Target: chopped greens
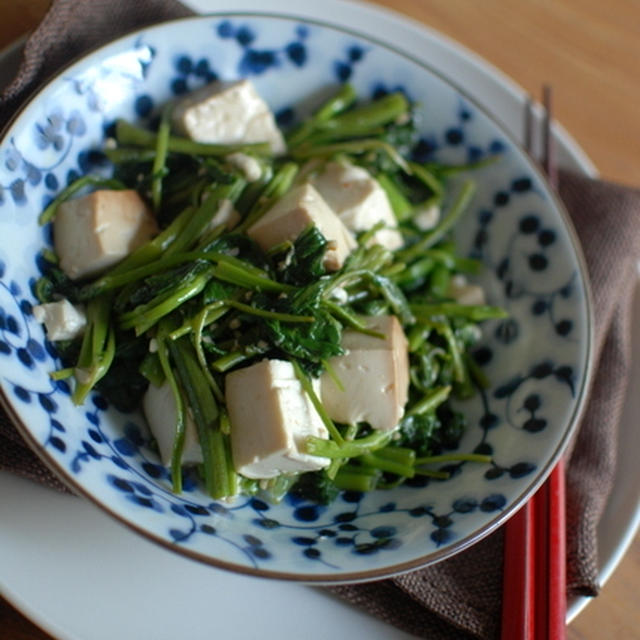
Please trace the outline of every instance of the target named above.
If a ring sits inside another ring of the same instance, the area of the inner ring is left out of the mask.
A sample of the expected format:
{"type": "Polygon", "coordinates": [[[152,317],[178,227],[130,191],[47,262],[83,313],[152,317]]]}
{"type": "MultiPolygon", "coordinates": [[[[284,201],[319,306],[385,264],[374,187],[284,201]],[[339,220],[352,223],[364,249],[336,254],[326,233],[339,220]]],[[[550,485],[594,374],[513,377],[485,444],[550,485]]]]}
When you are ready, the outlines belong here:
{"type": "Polygon", "coordinates": [[[437,465],[452,461],[489,462],[486,456],[454,453],[466,426],[465,416],[451,406],[452,397],[467,398],[482,381],[469,353],[479,335],[478,322],[505,316],[503,310],[486,304],[464,304],[451,295],[453,278],[479,271],[480,264],[457,254],[450,232],[468,209],[476,188],[472,179],[459,180],[454,188],[448,177],[474,168],[415,162],[410,153],[418,138],[412,105],[403,93],[391,93],[368,102],[359,101],[353,86],[346,84],[287,134],[287,153],[274,156],[268,143],[211,144],[180,137],[171,130],[171,108],[163,109],[157,132],[120,120],[115,127],[115,147],[104,150],[114,167],[112,178],[85,176],[70,184],[39,216],[43,224],[53,221],[61,204],[87,188],[135,189],[154,213],[160,232],[99,276],[74,282],[60,269],[52,252],[43,253],[45,272],[33,289],[42,304],[64,298],[86,308],[88,324],[81,338],[58,345],[65,367],[53,377],[75,377],[72,401],[81,405],[94,387],[108,397],[121,411],[137,408],[149,384],[168,384],[176,407],[175,432],[170,466],[174,490],[180,492],[186,432],[190,420],[195,426],[202,453],[199,469],[207,492],[215,498],[231,498],[239,491],[280,500],[285,493],[320,503],[332,502],[339,490],[365,491],[396,486],[415,476],[448,477],[437,465]],[[265,359],[288,360],[330,435],[326,438],[307,436],[301,446],[303,454],[329,459],[325,469],[258,480],[240,476],[233,465],[230,436],[233,427],[225,406],[225,375],[265,359]],[[297,236],[265,250],[247,231],[293,188],[318,174],[332,161],[353,166],[373,176],[389,200],[402,246],[388,248],[375,240],[385,223],[355,232],[354,248],[340,267],[329,271],[324,258],[334,243],[313,223],[297,236]],[[363,316],[395,315],[407,336],[410,384],[404,415],[396,429],[378,432],[367,423],[341,424],[327,416],[312,381],[326,371],[338,388],[342,386],[329,361],[345,353],[341,340],[346,329],[376,338],[385,337],[365,325],[363,316]],[[259,177],[251,180],[228,158],[241,153],[258,167],[259,177]],[[431,206],[443,213],[427,230],[417,217],[431,206]],[[236,220],[220,215],[223,210],[235,212],[236,220]]]}

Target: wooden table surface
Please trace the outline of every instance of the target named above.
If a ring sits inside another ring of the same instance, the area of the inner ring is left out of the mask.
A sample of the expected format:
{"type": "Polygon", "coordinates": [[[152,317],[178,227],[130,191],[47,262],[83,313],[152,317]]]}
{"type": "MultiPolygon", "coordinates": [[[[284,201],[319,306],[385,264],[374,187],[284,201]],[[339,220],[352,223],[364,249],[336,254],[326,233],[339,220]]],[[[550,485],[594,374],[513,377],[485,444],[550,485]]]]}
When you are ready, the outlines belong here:
{"type": "MultiPolygon", "coordinates": [[[[640,3],[636,0],[513,0],[376,0],[380,4],[395,9],[453,38],[489,61],[534,95],[539,95],[541,85],[546,82],[554,85],[556,117],[571,133],[595,163],[603,177],[640,187],[640,3]]],[[[601,594],[571,623],[568,633],[569,640],[622,640],[640,638],[640,611],[638,596],[640,589],[640,539],[639,535],[601,594]]],[[[0,49],[34,27],[46,10],[50,0],[1,0],[0,5],[0,49]]],[[[49,640],[49,636],[35,627],[0,597],[0,637],[9,640],[49,640]]]]}

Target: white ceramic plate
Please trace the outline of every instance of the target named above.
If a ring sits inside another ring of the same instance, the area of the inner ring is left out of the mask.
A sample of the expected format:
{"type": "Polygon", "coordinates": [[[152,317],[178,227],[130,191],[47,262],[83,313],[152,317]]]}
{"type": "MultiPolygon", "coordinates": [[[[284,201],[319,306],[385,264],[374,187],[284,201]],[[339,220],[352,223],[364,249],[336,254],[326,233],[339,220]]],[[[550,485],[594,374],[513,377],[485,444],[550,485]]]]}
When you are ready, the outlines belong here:
{"type": "MultiPolygon", "coordinates": [[[[309,629],[308,637],[342,637],[352,629],[373,638],[408,637],[326,596],[323,592],[297,585],[269,582],[270,599],[264,599],[265,582],[217,571],[174,556],[129,533],[87,503],[60,495],[5,474],[0,483],[0,592],[55,637],[88,640],[122,637],[119,623],[125,620],[132,637],[208,637],[213,629],[233,638],[251,637],[259,629],[262,636],[297,637],[302,624],[312,616],[326,622],[322,628],[309,629]],[[101,545],[103,565],[97,568],[89,562],[96,544],[101,545]],[[84,537],[70,543],[70,534],[81,521],[84,537]],[[252,616],[239,615],[251,610],[252,616]],[[66,518],[59,517],[62,508],[66,518]]],[[[360,31],[373,35],[384,33],[386,39],[426,56],[498,116],[516,135],[520,132],[523,94],[517,87],[481,60],[421,25],[371,7],[329,0],[322,3],[322,12],[311,1],[298,3],[296,12],[307,17],[331,19],[338,24],[357,24],[360,31]]],[[[634,451],[633,446],[626,446],[621,456],[619,477],[601,532],[602,580],[607,578],[631,540],[638,521],[638,492],[640,477],[631,460],[624,459],[624,451],[634,451]]],[[[560,156],[564,164],[591,174],[595,171],[586,157],[563,131],[557,130],[560,156]]],[[[272,1],[268,3],[246,3],[235,9],[290,10],[285,2],[272,1]]],[[[218,10],[224,4],[215,0],[193,0],[189,3],[199,10],[218,10]]],[[[629,420],[624,421],[621,441],[628,443],[629,420]]],[[[575,614],[581,603],[574,602],[570,614],[575,614]]]]}

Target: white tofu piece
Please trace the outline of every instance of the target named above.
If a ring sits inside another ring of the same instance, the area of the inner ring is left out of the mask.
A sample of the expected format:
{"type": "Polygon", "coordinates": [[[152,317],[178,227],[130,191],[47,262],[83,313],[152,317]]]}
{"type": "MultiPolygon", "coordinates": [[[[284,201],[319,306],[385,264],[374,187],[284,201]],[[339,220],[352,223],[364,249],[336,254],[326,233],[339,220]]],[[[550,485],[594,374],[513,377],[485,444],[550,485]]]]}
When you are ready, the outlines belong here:
{"type": "Polygon", "coordinates": [[[431,205],[416,211],[413,216],[413,221],[417,228],[424,232],[435,227],[439,222],[441,213],[439,205],[433,204],[431,205]]]}
{"type": "Polygon", "coordinates": [[[307,436],[328,438],[327,430],[296,376],[292,364],[281,360],[264,360],[251,366],[228,373],[225,380],[225,395],[231,428],[231,445],[234,465],[237,472],[247,477],[256,479],[269,478],[285,473],[294,473],[318,470],[329,465],[329,459],[304,453],[300,447],[307,436]]]}
{"type": "Polygon", "coordinates": [[[34,306],[32,310],[35,320],[45,326],[47,336],[50,341],[72,340],[83,333],[87,323],[86,316],[83,309],[75,306],[66,299],[58,301],[34,306]]]}
{"type": "MultiPolygon", "coordinates": [[[[157,443],[161,460],[165,466],[169,466],[171,462],[177,416],[177,410],[174,396],[169,383],[165,382],[160,388],[151,383],[143,397],[142,407],[150,429],[157,443]]],[[[185,423],[185,440],[182,458],[183,464],[198,464],[204,462],[195,423],[187,411],[185,423]]]]}
{"type": "Polygon", "coordinates": [[[257,242],[265,251],[276,245],[286,241],[294,241],[309,225],[314,224],[329,242],[324,261],[325,267],[330,270],[340,269],[349,253],[358,246],[354,237],[311,184],[307,183],[292,189],[247,230],[247,234],[257,242]]]}
{"type": "Polygon", "coordinates": [[[341,343],[346,353],[329,359],[329,365],[345,389],[340,389],[326,371],[321,377],[321,400],[329,416],[337,422],[348,423],[367,422],[374,430],[394,430],[403,416],[409,390],[409,365],[407,340],[399,321],[395,316],[373,316],[360,318],[368,328],[385,335],[384,339],[349,329],[344,331],[341,343]]]}
{"type": "Polygon", "coordinates": [[[254,182],[260,179],[262,175],[262,168],[259,162],[253,157],[244,153],[237,152],[226,156],[226,160],[233,166],[242,171],[245,178],[249,183],[254,182]]]}
{"type": "Polygon", "coordinates": [[[449,286],[448,295],[461,304],[466,305],[484,305],[486,301],[484,290],[479,286],[468,282],[465,276],[461,274],[457,274],[451,278],[449,286]]]}
{"type": "Polygon", "coordinates": [[[75,280],[94,275],[117,263],[137,248],[151,239],[157,231],[157,226],[154,218],[144,202],[135,190],[97,190],[85,196],[69,200],[60,205],[54,221],[54,245],[62,269],[71,279],[75,280]]]}
{"type": "Polygon", "coordinates": [[[180,133],[198,142],[227,144],[268,142],[274,154],[283,153],[286,149],[284,138],[277,126],[272,112],[249,80],[241,80],[236,82],[224,83],[215,82],[205,86],[189,94],[178,102],[173,112],[173,126],[180,133]]]}
{"type": "Polygon", "coordinates": [[[380,185],[365,169],[349,164],[333,162],[327,164],[322,173],[311,179],[312,183],[330,207],[350,230],[356,232],[366,231],[381,221],[386,226],[374,234],[372,241],[390,250],[399,249],[403,244],[402,234],[396,229],[397,221],[386,193],[380,185]]]}

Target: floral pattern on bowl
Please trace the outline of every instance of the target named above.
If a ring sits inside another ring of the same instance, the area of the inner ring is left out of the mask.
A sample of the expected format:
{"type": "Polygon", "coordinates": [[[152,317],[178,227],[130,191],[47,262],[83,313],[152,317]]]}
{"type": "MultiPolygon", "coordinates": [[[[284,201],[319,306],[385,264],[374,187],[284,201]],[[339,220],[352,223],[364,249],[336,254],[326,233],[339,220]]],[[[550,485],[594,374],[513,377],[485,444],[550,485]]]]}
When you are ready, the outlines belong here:
{"type": "Polygon", "coordinates": [[[584,267],[565,215],[526,156],[502,130],[466,96],[419,61],[346,30],[284,16],[226,15],[192,18],[145,29],[94,52],[53,79],[11,124],[0,147],[0,221],[4,236],[0,248],[0,377],[5,401],[22,434],[71,486],[135,530],[181,553],[221,567],[264,576],[319,582],[353,581],[389,575],[449,556],[494,529],[544,478],[569,438],[583,403],[591,356],[591,322],[584,267]],[[391,491],[363,495],[346,491],[329,507],[286,499],[277,506],[247,496],[230,503],[214,502],[202,492],[195,478],[187,477],[183,495],[172,494],[167,470],[160,464],[142,416],[119,413],[96,393],[81,408],[72,405],[68,383],[52,381],[48,373],[57,367],[56,351],[32,316],[32,286],[41,272],[40,250],[51,242],[51,229],[38,227],[37,215],[65,185],[83,173],[110,170],[99,150],[116,117],[149,121],[165,101],[211,81],[250,76],[285,127],[304,115],[310,104],[332,85],[349,80],[364,97],[400,88],[421,105],[421,137],[413,152],[416,159],[464,162],[495,154],[498,160],[473,173],[479,185],[473,204],[456,235],[464,254],[483,260],[487,268],[480,279],[492,303],[506,307],[510,318],[485,324],[484,342],[474,355],[492,384],[464,407],[471,424],[459,449],[493,455],[491,466],[451,463],[449,481],[422,479],[391,491]]]}

